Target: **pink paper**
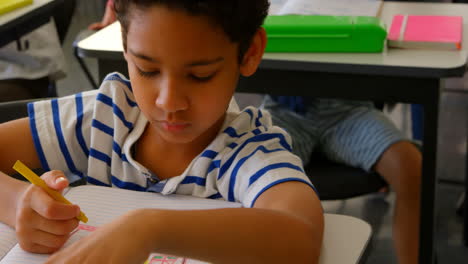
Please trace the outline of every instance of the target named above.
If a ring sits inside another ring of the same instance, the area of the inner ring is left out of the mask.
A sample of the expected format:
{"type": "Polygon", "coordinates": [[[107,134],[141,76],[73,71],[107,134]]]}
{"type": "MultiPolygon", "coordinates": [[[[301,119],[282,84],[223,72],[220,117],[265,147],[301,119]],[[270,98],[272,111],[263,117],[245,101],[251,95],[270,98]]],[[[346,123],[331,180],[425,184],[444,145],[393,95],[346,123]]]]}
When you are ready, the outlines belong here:
{"type": "Polygon", "coordinates": [[[392,22],[389,33],[387,37],[389,39],[394,40],[398,40],[400,36],[401,27],[403,22],[404,16],[402,15],[395,15],[392,22]]]}
{"type": "Polygon", "coordinates": [[[404,41],[433,42],[444,42],[461,43],[462,39],[462,17],[450,16],[413,16],[409,15],[407,20],[405,33],[404,36],[404,41]]]}

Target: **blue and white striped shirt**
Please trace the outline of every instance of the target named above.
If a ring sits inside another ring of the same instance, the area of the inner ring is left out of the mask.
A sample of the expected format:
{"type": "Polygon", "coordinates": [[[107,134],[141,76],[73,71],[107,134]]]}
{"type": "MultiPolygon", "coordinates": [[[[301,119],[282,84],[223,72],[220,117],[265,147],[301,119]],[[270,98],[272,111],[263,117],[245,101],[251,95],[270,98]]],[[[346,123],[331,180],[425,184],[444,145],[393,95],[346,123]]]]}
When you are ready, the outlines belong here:
{"type": "Polygon", "coordinates": [[[223,126],[216,138],[189,165],[181,175],[161,181],[146,168],[133,159],[131,148],[142,134],[148,121],[140,111],[134,99],[130,82],[117,72],[107,76],[99,90],[89,91],[57,99],[33,103],[28,106],[31,127],[36,149],[44,169],[48,170],[53,169],[60,170],[75,177],[85,178],[88,183],[96,185],[109,186],[141,191],[155,191],[164,194],[176,193],[201,197],[240,202],[246,207],[251,207],[260,194],[272,186],[287,181],[300,181],[313,187],[303,169],[301,160],[291,153],[291,140],[288,134],[280,128],[272,125],[269,113],[249,106],[240,112],[233,99],[227,111],[223,126]]]}

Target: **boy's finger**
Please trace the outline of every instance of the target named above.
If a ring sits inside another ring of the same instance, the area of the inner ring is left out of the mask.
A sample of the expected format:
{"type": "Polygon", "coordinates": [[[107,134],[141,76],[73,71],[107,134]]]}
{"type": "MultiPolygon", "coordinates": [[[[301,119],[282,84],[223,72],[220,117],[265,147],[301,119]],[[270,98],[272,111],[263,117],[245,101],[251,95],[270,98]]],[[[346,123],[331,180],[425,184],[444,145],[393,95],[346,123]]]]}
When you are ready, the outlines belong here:
{"type": "Polygon", "coordinates": [[[79,220],[75,218],[67,220],[52,220],[41,218],[39,222],[37,227],[38,229],[54,235],[68,235],[77,228],[79,224],[79,220]]]}
{"type": "Polygon", "coordinates": [[[98,30],[102,29],[103,26],[102,26],[100,22],[97,22],[92,24],[87,28],[90,30],[98,30]]]}
{"type": "Polygon", "coordinates": [[[59,249],[57,248],[53,248],[42,245],[37,244],[33,243],[29,245],[25,245],[21,243],[20,244],[21,248],[26,251],[39,254],[50,254],[55,252],[59,249]]]}
{"type": "Polygon", "coordinates": [[[31,208],[36,212],[43,217],[47,219],[54,220],[66,220],[71,219],[79,215],[80,209],[78,205],[68,205],[55,200],[51,197],[43,190],[39,187],[34,186],[36,189],[34,194],[31,200],[31,208]]]}
{"type": "Polygon", "coordinates": [[[47,186],[60,192],[67,187],[69,183],[63,172],[55,170],[44,173],[41,177],[45,182],[46,182],[47,186]]]}
{"type": "Polygon", "coordinates": [[[40,245],[51,248],[52,249],[58,249],[62,247],[68,239],[70,235],[54,235],[40,230],[36,230],[32,236],[34,237],[33,239],[34,243],[40,245]]]}

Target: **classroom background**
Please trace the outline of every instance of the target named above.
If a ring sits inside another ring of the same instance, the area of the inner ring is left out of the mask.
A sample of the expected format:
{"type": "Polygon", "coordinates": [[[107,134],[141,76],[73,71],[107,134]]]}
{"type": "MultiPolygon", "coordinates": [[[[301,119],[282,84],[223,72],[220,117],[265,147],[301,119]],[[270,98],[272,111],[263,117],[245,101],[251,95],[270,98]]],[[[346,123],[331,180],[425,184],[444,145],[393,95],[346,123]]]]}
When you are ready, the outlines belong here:
{"type": "MultiPolygon", "coordinates": [[[[465,263],[468,258],[468,248],[464,247],[462,241],[462,218],[456,214],[457,203],[463,191],[463,187],[465,168],[466,143],[468,111],[468,74],[463,78],[449,79],[446,84],[447,88],[442,95],[438,134],[439,138],[437,168],[437,173],[439,182],[436,205],[436,246],[439,263],[465,263]]],[[[328,201],[323,203],[326,212],[350,215],[360,218],[370,223],[373,229],[373,239],[368,258],[366,263],[396,263],[395,255],[393,251],[391,236],[392,216],[394,198],[392,193],[387,197],[377,194],[368,195],[343,201],[328,201]]],[[[76,8],[63,46],[67,64],[67,76],[57,82],[57,91],[59,96],[67,95],[92,89],[84,74],[73,55],[73,42],[79,32],[86,28],[89,24],[100,20],[104,11],[104,6],[101,1],[77,0],[76,8]]],[[[242,94],[235,94],[240,105],[259,105],[262,95],[242,94]]],[[[91,59],[84,60],[97,81],[97,71],[96,62],[91,59]]],[[[405,120],[398,120],[398,115],[395,122],[403,124],[405,120]]]]}

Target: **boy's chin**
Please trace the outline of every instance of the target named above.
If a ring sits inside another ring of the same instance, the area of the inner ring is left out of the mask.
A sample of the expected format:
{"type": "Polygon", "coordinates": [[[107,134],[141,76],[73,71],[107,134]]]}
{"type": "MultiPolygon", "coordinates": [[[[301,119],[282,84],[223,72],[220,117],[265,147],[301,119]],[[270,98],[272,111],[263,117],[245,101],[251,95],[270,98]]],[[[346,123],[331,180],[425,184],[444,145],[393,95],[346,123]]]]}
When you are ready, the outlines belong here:
{"type": "Polygon", "coordinates": [[[192,135],[194,134],[186,133],[172,133],[165,131],[161,135],[164,140],[169,143],[176,144],[187,144],[192,142],[197,138],[192,135]]]}

